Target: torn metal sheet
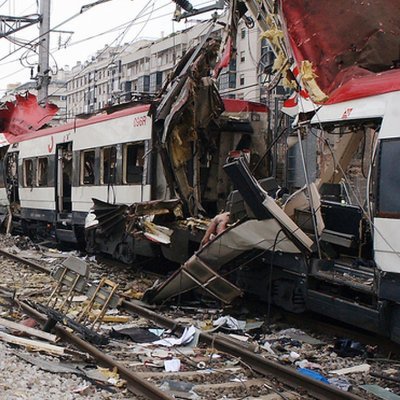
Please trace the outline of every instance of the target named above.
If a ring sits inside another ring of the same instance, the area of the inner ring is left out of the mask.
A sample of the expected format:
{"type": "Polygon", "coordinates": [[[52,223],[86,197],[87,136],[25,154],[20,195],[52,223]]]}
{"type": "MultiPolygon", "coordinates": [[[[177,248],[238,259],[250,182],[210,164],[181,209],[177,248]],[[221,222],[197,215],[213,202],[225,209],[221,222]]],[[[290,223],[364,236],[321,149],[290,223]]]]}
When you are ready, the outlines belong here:
{"type": "Polygon", "coordinates": [[[393,62],[399,58],[398,38],[400,34],[400,25],[399,2],[395,0],[373,1],[366,4],[362,2],[354,2],[350,3],[346,0],[336,0],[333,6],[332,2],[317,0],[282,0],[279,12],[285,22],[285,34],[293,52],[298,65],[306,61],[310,62],[314,71],[316,80],[320,88],[329,95],[332,91],[355,78],[366,76],[373,76],[377,73],[393,69],[393,62]]]}
{"type": "Polygon", "coordinates": [[[132,204],[129,208],[129,215],[133,214],[137,216],[152,215],[158,215],[173,214],[177,218],[182,218],[183,216],[181,202],[179,199],[172,199],[170,200],[159,200],[151,201],[136,203],[132,204]]]}
{"type": "Polygon", "coordinates": [[[221,300],[228,303],[241,294],[240,289],[226,281],[222,284],[222,278],[218,273],[219,269],[243,253],[255,249],[270,251],[281,251],[291,253],[301,253],[300,249],[283,233],[281,227],[275,219],[261,220],[250,220],[231,226],[198,251],[195,255],[158,288],[147,291],[144,296],[145,301],[157,303],[193,289],[200,287],[221,300]],[[222,285],[223,294],[211,291],[210,287],[203,284],[212,278],[222,285]]]}
{"type": "Polygon", "coordinates": [[[58,107],[54,104],[46,104],[45,108],[38,104],[36,96],[28,92],[23,96],[17,94],[15,102],[6,102],[0,110],[1,132],[2,132],[1,145],[11,144],[21,140],[25,134],[36,131],[49,122],[58,111],[58,107]]]}
{"type": "Polygon", "coordinates": [[[171,237],[174,231],[173,230],[166,227],[160,226],[153,223],[149,221],[145,221],[143,224],[144,230],[144,235],[148,240],[161,244],[163,244],[167,245],[171,243],[171,237]]]}
{"type": "Polygon", "coordinates": [[[178,193],[189,215],[196,216],[199,210],[202,210],[200,187],[200,159],[207,150],[207,140],[201,140],[201,135],[207,135],[206,129],[210,122],[219,116],[224,110],[223,103],[215,83],[209,76],[218,54],[219,48],[219,42],[213,39],[207,40],[212,31],[212,25],[197,48],[193,50],[189,58],[184,58],[176,68],[175,77],[168,87],[168,91],[162,101],[154,111],[155,124],[158,129],[157,139],[163,165],[171,194],[178,193]]]}
{"type": "Polygon", "coordinates": [[[240,295],[240,290],[217,273],[224,266],[229,268],[229,263],[244,253],[257,249],[261,252],[268,252],[281,251],[287,253],[294,253],[311,252],[313,242],[289,217],[261,187],[250,173],[243,160],[239,159],[232,163],[228,173],[232,177],[244,200],[258,219],[251,219],[238,222],[218,234],[194,255],[177,271],[168,279],[158,287],[148,290],[144,296],[144,300],[157,303],[198,287],[203,289],[217,298],[227,303],[232,301],[236,296],[240,295]],[[221,285],[216,291],[208,282],[215,282],[221,285]]]}
{"type": "Polygon", "coordinates": [[[106,236],[111,234],[115,231],[122,231],[126,222],[125,216],[128,206],[124,205],[117,205],[109,203],[93,198],[92,200],[94,204],[91,210],[86,219],[85,224],[85,229],[96,229],[98,233],[106,236]]]}
{"type": "MultiPolygon", "coordinates": [[[[313,242],[291,219],[276,203],[274,199],[270,197],[251,173],[246,162],[241,157],[223,166],[224,169],[238,189],[244,200],[256,218],[259,220],[273,219],[277,222],[281,229],[283,237],[288,237],[295,247],[297,247],[300,251],[311,252],[311,248],[313,242]]],[[[279,231],[277,231],[274,236],[277,237],[279,231]]],[[[278,237],[274,241],[278,242],[278,237]]],[[[315,200],[318,200],[316,196],[315,200]]]]}

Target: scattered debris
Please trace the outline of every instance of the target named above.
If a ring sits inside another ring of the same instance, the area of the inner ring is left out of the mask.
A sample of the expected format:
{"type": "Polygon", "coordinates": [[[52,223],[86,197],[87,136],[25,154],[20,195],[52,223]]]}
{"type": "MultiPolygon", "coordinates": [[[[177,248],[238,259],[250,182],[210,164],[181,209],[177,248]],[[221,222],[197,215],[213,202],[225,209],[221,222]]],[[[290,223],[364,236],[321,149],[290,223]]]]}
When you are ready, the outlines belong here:
{"type": "Polygon", "coordinates": [[[369,384],[367,385],[363,385],[359,386],[362,388],[366,391],[373,394],[378,397],[385,400],[400,400],[400,396],[395,394],[389,390],[373,384],[369,384]]]}
{"type": "Polygon", "coordinates": [[[180,338],[176,338],[172,337],[164,338],[160,340],[153,342],[153,344],[158,345],[169,347],[188,344],[192,341],[194,337],[196,332],[196,328],[193,326],[191,326],[187,328],[186,327],[180,338]]]}
{"type": "Polygon", "coordinates": [[[15,336],[5,333],[0,331],[0,340],[9,343],[15,344],[26,347],[32,351],[43,351],[49,353],[49,354],[62,355],[65,353],[65,348],[60,346],[49,344],[45,342],[28,339],[15,336]]]}
{"type": "Polygon", "coordinates": [[[128,328],[116,330],[112,328],[110,333],[110,337],[118,339],[129,337],[133,341],[139,343],[145,343],[154,342],[160,339],[160,337],[153,333],[148,329],[134,327],[132,328],[128,328]]]}
{"type": "Polygon", "coordinates": [[[369,364],[362,364],[360,365],[352,366],[352,367],[335,370],[329,371],[332,374],[340,375],[344,375],[354,373],[360,373],[369,372],[371,367],[369,364]]]}
{"type": "Polygon", "coordinates": [[[305,368],[298,368],[298,372],[309,377],[322,382],[325,383],[329,384],[329,383],[328,379],[321,374],[315,371],[310,370],[305,368]]]}
{"type": "Polygon", "coordinates": [[[22,333],[22,332],[51,342],[56,342],[56,336],[52,334],[36,329],[33,328],[20,323],[16,323],[12,321],[7,320],[3,318],[0,318],[0,326],[3,326],[9,328],[14,331],[14,335],[16,335],[22,333]]]}

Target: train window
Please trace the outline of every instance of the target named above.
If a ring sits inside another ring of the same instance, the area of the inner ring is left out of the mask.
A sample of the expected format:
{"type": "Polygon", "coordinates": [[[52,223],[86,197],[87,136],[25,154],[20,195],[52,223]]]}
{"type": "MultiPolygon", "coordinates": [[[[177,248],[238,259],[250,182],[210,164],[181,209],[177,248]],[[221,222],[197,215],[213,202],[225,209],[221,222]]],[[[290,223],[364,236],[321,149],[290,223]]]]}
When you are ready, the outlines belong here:
{"type": "Polygon", "coordinates": [[[400,180],[400,175],[399,168],[395,168],[400,152],[400,139],[387,139],[381,141],[378,163],[377,190],[377,216],[384,218],[400,218],[400,189],[398,183],[400,180]]]}
{"type": "Polygon", "coordinates": [[[24,165],[24,175],[23,173],[24,179],[24,186],[27,187],[32,187],[34,182],[33,181],[33,160],[31,159],[25,159],[24,162],[23,167],[24,165]]]}
{"type": "Polygon", "coordinates": [[[123,157],[123,181],[128,184],[133,183],[141,183],[142,181],[143,170],[144,162],[144,143],[137,143],[133,144],[127,144],[124,146],[123,157]]]}
{"type": "Polygon", "coordinates": [[[106,147],[101,150],[101,183],[104,184],[115,183],[116,169],[117,155],[117,151],[115,145],[110,147],[106,147]]]}
{"type": "Polygon", "coordinates": [[[44,157],[40,158],[38,158],[38,162],[37,179],[37,185],[40,186],[47,186],[48,184],[48,159],[44,157]]]}
{"type": "Polygon", "coordinates": [[[81,161],[80,182],[81,184],[86,185],[94,184],[95,180],[95,150],[86,150],[81,153],[81,161]]]}

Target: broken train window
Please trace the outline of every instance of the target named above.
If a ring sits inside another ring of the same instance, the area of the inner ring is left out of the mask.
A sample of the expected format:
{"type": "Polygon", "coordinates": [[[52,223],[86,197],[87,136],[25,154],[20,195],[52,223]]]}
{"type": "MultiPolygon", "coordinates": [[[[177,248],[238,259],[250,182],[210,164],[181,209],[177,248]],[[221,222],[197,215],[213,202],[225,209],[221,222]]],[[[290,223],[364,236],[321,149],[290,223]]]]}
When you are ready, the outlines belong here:
{"type": "Polygon", "coordinates": [[[37,178],[37,185],[40,186],[47,186],[48,182],[48,161],[47,157],[40,157],[42,158],[38,158],[37,178]]]}
{"type": "Polygon", "coordinates": [[[33,160],[31,159],[25,159],[23,164],[23,168],[24,186],[27,187],[32,187],[33,185],[33,160]]]}
{"type": "Polygon", "coordinates": [[[144,166],[144,159],[145,147],[143,142],[138,143],[131,143],[124,145],[123,152],[123,181],[125,184],[136,183],[142,183],[143,170],[144,166]]]}
{"type": "Polygon", "coordinates": [[[109,147],[104,147],[101,151],[101,184],[115,183],[116,172],[117,156],[117,150],[115,146],[111,146],[109,147]]]}
{"type": "Polygon", "coordinates": [[[95,150],[86,150],[81,153],[81,156],[80,181],[81,184],[86,185],[94,184],[95,180],[95,150]]]}

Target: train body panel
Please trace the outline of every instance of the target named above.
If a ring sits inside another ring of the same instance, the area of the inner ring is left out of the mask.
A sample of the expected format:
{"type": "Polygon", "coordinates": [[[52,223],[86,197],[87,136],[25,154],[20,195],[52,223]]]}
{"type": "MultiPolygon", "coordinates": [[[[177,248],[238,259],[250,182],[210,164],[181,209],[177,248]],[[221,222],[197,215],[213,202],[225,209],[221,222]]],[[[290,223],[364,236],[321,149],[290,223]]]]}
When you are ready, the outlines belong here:
{"type": "Polygon", "coordinates": [[[54,188],[40,187],[36,187],[32,188],[20,188],[20,204],[22,209],[29,208],[27,209],[50,210],[55,211],[56,207],[55,206],[55,192],[54,188]]]}
{"type": "Polygon", "coordinates": [[[139,112],[139,113],[110,120],[108,120],[79,128],[79,132],[74,139],[74,143],[73,150],[76,151],[93,147],[100,147],[112,145],[116,143],[125,143],[133,141],[147,140],[151,140],[152,123],[151,118],[147,116],[147,112],[139,112]]]}
{"type": "Polygon", "coordinates": [[[88,213],[93,204],[92,197],[105,202],[120,204],[130,204],[138,202],[149,201],[152,199],[150,197],[151,185],[116,185],[110,188],[104,186],[90,186],[88,187],[80,186],[72,188],[72,197],[73,211],[78,212],[83,212],[88,213]]]}

